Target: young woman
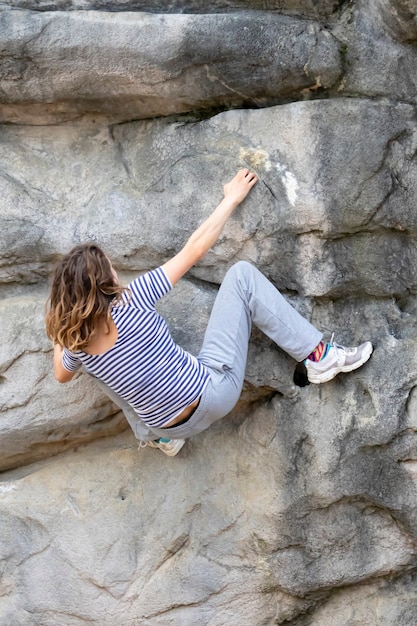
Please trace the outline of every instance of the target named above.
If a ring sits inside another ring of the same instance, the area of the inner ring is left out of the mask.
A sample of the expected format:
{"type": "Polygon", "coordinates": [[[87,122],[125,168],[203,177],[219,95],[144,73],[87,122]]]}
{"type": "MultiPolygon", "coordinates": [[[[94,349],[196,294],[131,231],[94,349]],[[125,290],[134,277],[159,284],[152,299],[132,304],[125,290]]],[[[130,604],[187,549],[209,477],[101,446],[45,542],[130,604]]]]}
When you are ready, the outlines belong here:
{"type": "Polygon", "coordinates": [[[62,259],[55,271],[46,321],[47,333],[54,343],[54,371],[58,382],[69,382],[81,365],[96,379],[109,396],[121,407],[139,440],[172,456],[180,450],[186,438],[198,434],[231,411],[239,398],[243,383],[252,322],[298,362],[305,361],[308,379],[314,384],[329,381],[341,372],[348,372],[358,368],[368,360],[373,349],[370,341],[354,348],[345,348],[334,343],[323,344],[321,333],[297,312],[259,271],[248,262],[238,262],[227,271],[216,298],[200,353],[196,358],[175,344],[164,321],[155,309],[155,305],[210,248],[218,239],[228,218],[257,182],[257,176],[243,168],[224,188],[224,198],[210,216],[193,234],[180,252],[160,267],[138,277],[126,289],[121,286],[109,259],[97,245],[90,243],[77,246],[62,259]]]}

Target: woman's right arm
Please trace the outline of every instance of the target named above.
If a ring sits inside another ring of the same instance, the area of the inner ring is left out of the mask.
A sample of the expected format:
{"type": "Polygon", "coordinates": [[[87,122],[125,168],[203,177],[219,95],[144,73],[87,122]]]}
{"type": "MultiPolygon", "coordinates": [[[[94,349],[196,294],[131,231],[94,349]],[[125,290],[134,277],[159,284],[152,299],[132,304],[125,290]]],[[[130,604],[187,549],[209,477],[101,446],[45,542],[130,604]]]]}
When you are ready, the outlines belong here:
{"type": "Polygon", "coordinates": [[[58,344],[54,344],[54,374],[57,381],[61,383],[65,383],[68,382],[72,379],[76,372],[70,372],[63,366],[62,361],[63,348],[58,344]]]}
{"type": "Polygon", "coordinates": [[[162,266],[172,285],[175,285],[178,281],[196,262],[202,258],[214,244],[219,237],[227,220],[237,207],[248,194],[251,189],[257,182],[257,177],[247,169],[241,169],[229,183],[224,186],[224,198],[213,212],[191,236],[181,251],[162,266]]]}

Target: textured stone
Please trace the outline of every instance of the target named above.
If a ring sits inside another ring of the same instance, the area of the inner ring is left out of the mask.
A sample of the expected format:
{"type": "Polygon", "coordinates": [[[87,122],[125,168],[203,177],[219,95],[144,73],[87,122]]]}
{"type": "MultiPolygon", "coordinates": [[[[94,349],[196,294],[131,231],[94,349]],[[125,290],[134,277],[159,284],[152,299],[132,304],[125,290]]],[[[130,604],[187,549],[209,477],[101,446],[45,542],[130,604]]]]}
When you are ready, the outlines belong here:
{"type": "MultiPolygon", "coordinates": [[[[40,294],[7,298],[0,302],[0,373],[0,471],[27,464],[97,438],[112,435],[128,427],[127,422],[117,409],[99,390],[87,374],[80,374],[69,385],[61,385],[54,379],[51,368],[52,352],[51,346],[45,335],[43,314],[46,295],[44,291],[40,294]]],[[[202,289],[185,280],[164,299],[159,308],[167,320],[175,340],[194,354],[198,354],[215,294],[215,289],[202,289]],[[191,307],[199,311],[198,316],[188,316],[191,307]]],[[[292,381],[293,364],[290,358],[282,353],[258,332],[254,337],[249,353],[247,383],[241,402],[253,402],[276,391],[289,398],[294,398],[297,393],[292,381]]],[[[126,275],[124,284],[130,279],[126,275]]]]}
{"type": "Polygon", "coordinates": [[[336,3],[332,0],[321,0],[317,3],[313,0],[213,0],[208,7],[206,0],[163,0],[159,1],[151,0],[35,0],[0,0],[0,9],[10,9],[14,8],[29,9],[38,11],[75,10],[139,11],[157,13],[207,13],[208,8],[210,13],[221,13],[234,11],[251,10],[278,12],[312,18],[329,18],[336,14],[344,4],[348,4],[346,0],[336,3]]]}
{"type": "Polygon", "coordinates": [[[234,111],[222,113],[209,120],[191,124],[157,121],[115,125],[110,130],[80,125],[45,128],[5,126],[0,141],[0,183],[5,204],[3,219],[15,223],[20,236],[13,246],[7,245],[11,232],[4,229],[5,244],[0,251],[0,281],[30,281],[48,273],[53,258],[81,241],[96,240],[106,249],[118,269],[145,269],[160,263],[176,252],[221,197],[222,184],[241,166],[253,167],[261,181],[226,227],[219,244],[191,274],[218,284],[231,262],[239,257],[255,262],[283,291],[295,291],[307,296],[331,296],[350,295],[399,296],[416,290],[415,210],[417,173],[415,151],[416,126],[413,106],[370,102],[364,99],[339,99],[332,101],[301,102],[257,111],[234,111]],[[36,255],[26,242],[36,242],[36,255]]]}
{"type": "Polygon", "coordinates": [[[351,589],[341,589],[327,602],[314,613],[314,617],[301,618],[296,624],[300,626],[335,626],[335,624],[349,624],[349,626],[374,626],[378,624],[385,626],[410,626],[415,623],[417,618],[416,607],[416,582],[414,574],[406,574],[389,585],[383,581],[351,589]]]}
{"type": "MultiPolygon", "coordinates": [[[[297,405],[278,397],[255,414],[227,420],[188,442],[182,454],[168,462],[156,450],[137,450],[132,435],[109,439],[67,455],[47,464],[9,473],[0,491],[0,515],[7,539],[2,545],[4,593],[0,603],[0,614],[5,624],[12,614],[21,626],[34,623],[79,625],[84,619],[104,626],[114,623],[114,614],[122,615],[123,623],[225,624],[231,619],[243,624],[283,622],[327,600],[335,605],[331,587],[350,587],[368,581],[384,592],[380,580],[413,566],[415,558],[415,507],[416,487],[412,471],[398,460],[398,438],[389,436],[386,414],[359,397],[368,386],[372,394],[384,357],[382,349],[365,371],[322,388],[311,387],[301,392],[297,405]],[[404,501],[405,486],[411,508],[404,501]]],[[[394,416],[388,421],[394,434],[397,422],[394,416]]]]}
{"type": "MultiPolygon", "coordinates": [[[[417,85],[417,49],[415,45],[405,45],[399,40],[404,36],[398,32],[394,38],[386,24],[385,15],[391,25],[395,22],[396,8],[407,3],[401,0],[395,1],[373,0],[352,4],[332,30],[332,34],[341,42],[341,51],[344,57],[343,76],[333,95],[347,95],[353,97],[364,96],[370,98],[388,98],[390,101],[416,103],[417,85]]],[[[397,26],[401,29],[404,25],[410,32],[415,32],[415,17],[414,20],[405,22],[401,20],[397,26]]]]}
{"type": "Polygon", "coordinates": [[[0,113],[10,123],[0,126],[0,626],[236,626],[343,626],[414,626],[416,619],[417,496],[416,167],[416,83],[415,10],[409,0],[340,2],[294,0],[191,3],[180,0],[141,3],[135,0],[3,0],[0,4],[0,113]],[[140,449],[122,414],[83,373],[67,385],[59,385],[52,376],[52,351],[43,329],[46,278],[59,254],[82,240],[97,240],[111,256],[123,282],[170,257],[221,198],[222,184],[245,165],[255,170],[260,182],[229,221],[218,244],[159,305],[177,341],[197,354],[216,290],[227,268],[238,259],[252,260],[325,335],[349,346],[371,338],[375,349],[368,365],[322,386],[295,387],[292,381],[294,362],[255,329],[251,339],[244,392],[233,413],[188,442],[175,459],[154,449],[140,449]],[[132,117],[192,110],[194,114],[132,121],[132,117]]]}
{"type": "Polygon", "coordinates": [[[4,48],[0,62],[0,120],[35,123],[76,118],[85,113],[101,113],[117,119],[143,118],[222,106],[250,105],[255,106],[289,97],[311,87],[332,85],[338,78],[341,68],[338,41],[316,23],[279,16],[245,13],[226,15],[178,15],[164,16],[141,13],[79,12],[36,12],[11,10],[0,12],[0,35],[4,48]],[[244,71],[249,63],[252,72],[244,71]]]}
{"type": "Polygon", "coordinates": [[[43,315],[45,299],[45,294],[43,298],[29,296],[8,298],[0,302],[0,317],[2,321],[0,328],[0,470],[24,464],[59,452],[71,445],[120,431],[125,425],[124,419],[116,410],[88,380],[76,381],[65,387],[56,382],[51,371],[51,346],[45,335],[43,315]]]}
{"type": "Polygon", "coordinates": [[[370,14],[380,19],[383,25],[392,36],[402,42],[407,43],[417,43],[417,7],[414,0],[372,0],[370,3],[370,14]]]}

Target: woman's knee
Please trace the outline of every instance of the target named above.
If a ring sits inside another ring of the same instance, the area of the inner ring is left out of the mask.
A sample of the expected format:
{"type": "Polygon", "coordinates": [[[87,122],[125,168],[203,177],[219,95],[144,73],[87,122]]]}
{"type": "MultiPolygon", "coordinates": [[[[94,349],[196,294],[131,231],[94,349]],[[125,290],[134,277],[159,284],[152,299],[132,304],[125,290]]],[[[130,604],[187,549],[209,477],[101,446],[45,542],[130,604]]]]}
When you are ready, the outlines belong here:
{"type": "Polygon", "coordinates": [[[251,274],[255,271],[257,271],[255,267],[249,261],[240,260],[233,264],[229,269],[226,274],[226,276],[230,275],[239,277],[240,275],[245,277],[251,274]]]}

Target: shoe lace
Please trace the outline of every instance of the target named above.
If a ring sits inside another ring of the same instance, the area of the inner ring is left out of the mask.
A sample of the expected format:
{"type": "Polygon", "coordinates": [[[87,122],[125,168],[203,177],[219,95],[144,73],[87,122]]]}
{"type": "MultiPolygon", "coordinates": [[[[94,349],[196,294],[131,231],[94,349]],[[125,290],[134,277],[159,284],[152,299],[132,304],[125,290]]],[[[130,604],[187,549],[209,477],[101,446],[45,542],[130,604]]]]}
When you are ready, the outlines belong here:
{"type": "Polygon", "coordinates": [[[346,347],[336,343],[334,340],[334,335],[335,333],[333,331],[329,344],[335,349],[337,357],[338,360],[342,360],[344,357],[344,355],[351,355],[355,353],[355,348],[351,347],[346,347]]]}

